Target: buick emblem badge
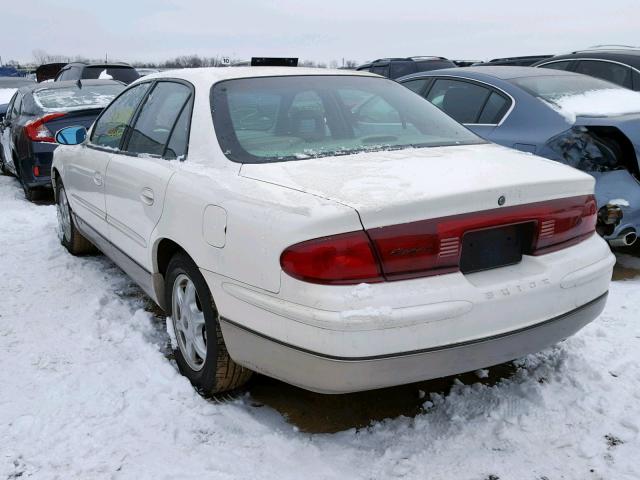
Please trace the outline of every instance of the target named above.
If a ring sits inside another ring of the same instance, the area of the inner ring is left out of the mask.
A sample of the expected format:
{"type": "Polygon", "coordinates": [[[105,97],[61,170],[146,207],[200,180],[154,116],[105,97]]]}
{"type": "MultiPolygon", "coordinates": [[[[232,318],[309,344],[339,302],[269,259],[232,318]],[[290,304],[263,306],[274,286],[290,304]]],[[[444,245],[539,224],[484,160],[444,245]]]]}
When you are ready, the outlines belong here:
{"type": "Polygon", "coordinates": [[[503,206],[505,204],[506,200],[505,196],[503,195],[498,198],[498,204],[499,206],[503,206]]]}

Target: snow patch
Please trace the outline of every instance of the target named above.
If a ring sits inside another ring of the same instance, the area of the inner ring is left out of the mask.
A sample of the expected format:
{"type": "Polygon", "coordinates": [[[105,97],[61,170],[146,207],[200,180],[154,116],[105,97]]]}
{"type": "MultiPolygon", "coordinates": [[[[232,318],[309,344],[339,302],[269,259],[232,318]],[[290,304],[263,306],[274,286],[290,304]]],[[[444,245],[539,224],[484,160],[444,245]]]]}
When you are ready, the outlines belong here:
{"type": "Polygon", "coordinates": [[[628,201],[624,199],[611,199],[613,200],[609,200],[608,204],[610,205],[619,206],[629,207],[630,205],[628,201]]]}
{"type": "MultiPolygon", "coordinates": [[[[56,207],[26,202],[16,179],[0,176],[0,370],[0,478],[120,479],[203,478],[286,480],[404,478],[437,480],[499,478],[503,480],[530,479],[640,478],[640,425],[638,331],[640,279],[612,283],[607,308],[597,320],[561,344],[518,361],[515,374],[494,385],[456,383],[448,394],[438,394],[440,382],[422,384],[408,393],[413,402],[422,402],[424,412],[412,418],[400,416],[356,430],[316,435],[301,432],[268,406],[255,407],[249,394],[216,403],[199,396],[162,351],[168,340],[166,323],[141,309],[144,298],[121,271],[103,256],[72,257],[60,245],[55,233],[56,207]]],[[[379,400],[375,391],[369,395],[372,404],[379,400]]],[[[399,401],[406,389],[396,389],[399,401]]],[[[622,257],[638,264],[637,257],[622,257]]]]}
{"type": "Polygon", "coordinates": [[[575,124],[577,116],[601,117],[622,115],[640,112],[640,93],[625,89],[615,89],[593,90],[582,94],[561,96],[550,101],[542,100],[543,102],[547,103],[565,118],[571,124],[575,124]]]}

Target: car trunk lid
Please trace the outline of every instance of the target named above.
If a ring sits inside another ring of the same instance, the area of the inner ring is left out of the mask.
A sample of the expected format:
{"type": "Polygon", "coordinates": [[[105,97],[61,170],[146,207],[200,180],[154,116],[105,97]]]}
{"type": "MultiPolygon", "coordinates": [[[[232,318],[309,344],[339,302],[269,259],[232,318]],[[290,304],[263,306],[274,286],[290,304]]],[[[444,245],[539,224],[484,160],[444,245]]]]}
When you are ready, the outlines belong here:
{"type": "Polygon", "coordinates": [[[555,162],[491,144],[415,149],[382,152],[371,152],[345,156],[263,164],[243,164],[240,176],[274,184],[311,194],[352,207],[359,213],[364,228],[368,229],[503,207],[539,202],[548,200],[589,194],[593,192],[594,179],[590,176],[555,162]]]}

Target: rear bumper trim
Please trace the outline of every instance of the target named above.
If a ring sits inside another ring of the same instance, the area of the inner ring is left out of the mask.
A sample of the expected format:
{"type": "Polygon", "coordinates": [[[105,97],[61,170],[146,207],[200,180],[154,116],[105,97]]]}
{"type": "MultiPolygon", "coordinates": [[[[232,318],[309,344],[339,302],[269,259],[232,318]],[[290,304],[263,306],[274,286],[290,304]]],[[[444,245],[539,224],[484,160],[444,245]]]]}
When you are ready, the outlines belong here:
{"type": "Polygon", "coordinates": [[[491,336],[455,343],[423,349],[405,352],[362,357],[346,357],[330,355],[309,350],[305,348],[293,345],[248,328],[225,317],[220,317],[221,321],[256,336],[291,349],[325,359],[347,362],[360,362],[364,361],[404,357],[466,347],[481,343],[496,341],[508,337],[514,336],[544,327],[554,323],[560,323],[565,319],[569,317],[579,317],[581,312],[591,310],[596,306],[601,304],[603,307],[609,292],[605,292],[604,294],[585,304],[573,310],[547,320],[528,326],[522,328],[491,336]]]}

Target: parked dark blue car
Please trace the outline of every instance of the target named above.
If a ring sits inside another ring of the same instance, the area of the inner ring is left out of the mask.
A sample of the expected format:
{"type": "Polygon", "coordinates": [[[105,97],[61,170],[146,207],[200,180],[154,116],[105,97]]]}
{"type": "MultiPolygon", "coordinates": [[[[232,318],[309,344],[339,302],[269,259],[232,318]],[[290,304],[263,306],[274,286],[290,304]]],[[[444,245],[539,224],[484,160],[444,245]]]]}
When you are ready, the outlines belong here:
{"type": "Polygon", "coordinates": [[[79,82],[53,82],[29,85],[18,89],[7,106],[0,106],[0,169],[4,173],[12,173],[20,180],[27,198],[31,200],[44,189],[51,187],[50,170],[54,151],[57,146],[54,139],[56,132],[67,126],[78,125],[88,128],[106,105],[125,88],[124,84],[110,80],[88,80],[79,82]]]}
{"type": "Polygon", "coordinates": [[[532,67],[483,66],[423,72],[398,79],[400,83],[427,99],[480,136],[492,142],[555,160],[585,171],[596,178],[596,192],[602,220],[598,231],[615,246],[625,246],[635,242],[640,223],[640,94],[603,80],[575,73],[532,67]],[[577,105],[578,111],[571,111],[566,105],[577,105]],[[622,211],[622,219],[614,218],[622,211]]]}

